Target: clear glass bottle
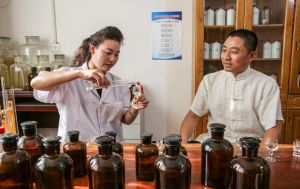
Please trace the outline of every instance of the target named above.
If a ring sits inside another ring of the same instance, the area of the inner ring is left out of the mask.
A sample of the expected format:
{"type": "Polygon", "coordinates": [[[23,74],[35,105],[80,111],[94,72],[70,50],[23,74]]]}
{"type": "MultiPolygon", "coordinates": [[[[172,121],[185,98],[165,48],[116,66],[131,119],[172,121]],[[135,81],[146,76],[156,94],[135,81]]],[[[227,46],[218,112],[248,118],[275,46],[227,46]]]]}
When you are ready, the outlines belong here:
{"type": "Polygon", "coordinates": [[[141,144],[137,145],[136,148],[136,160],[135,158],[136,164],[136,175],[138,179],[145,181],[153,181],[154,179],[154,163],[159,154],[159,150],[157,146],[156,145],[151,143],[151,141],[153,134],[151,133],[142,133],[141,136],[141,144]]]}
{"type": "Polygon", "coordinates": [[[261,24],[265,25],[270,24],[271,24],[271,9],[267,6],[269,5],[264,5],[263,9],[261,11],[261,24]]]}
{"type": "Polygon", "coordinates": [[[35,166],[35,173],[36,185],[37,189],[62,189],[60,188],[67,189],[73,189],[74,185],[74,173],[73,162],[69,155],[64,153],[60,153],[60,141],[61,137],[58,136],[54,137],[46,137],[42,139],[45,150],[45,154],[39,158],[35,166]]]}
{"type": "Polygon", "coordinates": [[[9,75],[10,77],[9,73],[8,66],[3,63],[3,56],[0,56],[0,76],[3,77],[4,77],[5,84],[6,88],[10,88],[10,80],[9,75]]]}
{"type": "Polygon", "coordinates": [[[33,89],[30,84],[32,79],[36,77],[38,74],[36,72],[37,68],[36,70],[36,67],[31,67],[31,71],[32,71],[28,76],[29,90],[29,91],[33,91],[33,89]]]}
{"type": "Polygon", "coordinates": [[[206,186],[214,188],[228,188],[229,184],[229,178],[230,174],[229,171],[229,167],[230,163],[233,158],[233,152],[234,150],[232,144],[224,138],[225,125],[216,123],[210,125],[211,129],[211,134],[212,138],[207,139],[202,143],[201,150],[201,183],[206,186]]]}
{"type": "Polygon", "coordinates": [[[31,72],[31,67],[28,63],[28,56],[26,55],[19,55],[20,62],[23,66],[24,70],[23,68],[24,76],[24,88],[25,90],[29,90],[29,84],[28,77],[31,72]]]}
{"type": "Polygon", "coordinates": [[[11,89],[19,91],[24,90],[25,86],[25,68],[23,64],[21,64],[21,56],[14,56],[14,60],[15,62],[14,64],[10,66],[11,84],[11,89]]]}
{"type": "MultiPolygon", "coordinates": [[[[180,146],[180,153],[186,156],[187,156],[187,151],[185,147],[181,145],[180,146]]],[[[173,137],[177,137],[181,139],[181,135],[177,134],[170,134],[169,136],[173,137]]],[[[165,155],[166,151],[166,148],[164,148],[163,152],[165,155]]]]}
{"type": "Polygon", "coordinates": [[[28,61],[31,67],[37,64],[37,61],[36,56],[39,55],[49,55],[49,51],[47,47],[43,45],[40,44],[40,37],[38,36],[25,36],[26,42],[26,44],[20,45],[18,48],[19,55],[27,55],[28,57],[28,61]]]}
{"type": "Polygon", "coordinates": [[[28,121],[20,124],[22,127],[24,136],[20,137],[20,138],[18,141],[18,147],[27,151],[31,157],[31,168],[33,176],[33,181],[35,181],[34,174],[34,167],[39,157],[41,157],[44,153],[43,141],[42,143],[43,136],[42,135],[38,135],[36,134],[37,122],[35,121],[28,121]]]}
{"type": "Polygon", "coordinates": [[[166,153],[162,155],[157,158],[154,164],[155,170],[155,176],[154,183],[156,189],[165,188],[170,188],[191,189],[191,163],[187,157],[180,153],[181,138],[177,136],[168,136],[163,139],[165,145],[166,153]]]}
{"type": "Polygon", "coordinates": [[[55,54],[54,57],[55,61],[51,62],[53,63],[51,64],[54,70],[57,70],[62,67],[66,67],[68,66],[65,61],[65,55],[63,54],[55,54]]]}
{"type": "Polygon", "coordinates": [[[63,147],[63,152],[67,154],[72,158],[74,167],[74,178],[77,178],[85,176],[87,173],[87,151],[85,142],[79,141],[79,131],[73,130],[75,131],[70,131],[67,133],[69,138],[70,142],[66,143],[63,147]]]}
{"type": "Polygon", "coordinates": [[[240,140],[242,143],[242,155],[235,158],[230,164],[230,169],[231,173],[230,184],[229,189],[251,189],[253,188],[258,189],[270,189],[270,177],[271,171],[267,162],[262,158],[258,156],[258,152],[260,140],[252,137],[245,137],[240,140]]]}
{"type": "Polygon", "coordinates": [[[106,135],[95,138],[98,146],[99,154],[94,155],[89,162],[88,168],[89,180],[89,188],[94,189],[106,188],[123,189],[125,188],[125,164],[123,159],[118,155],[112,151],[112,145],[113,137],[106,135]]]}
{"type": "Polygon", "coordinates": [[[49,69],[46,70],[46,68],[49,68],[51,69],[50,72],[51,70],[52,72],[53,68],[51,64],[49,62],[49,55],[39,55],[38,57],[37,55],[37,59],[38,63],[33,67],[37,67],[37,73],[41,72],[39,71],[50,71],[48,70],[49,69]]]}
{"type": "Polygon", "coordinates": [[[113,143],[112,149],[113,147],[113,152],[114,152],[118,154],[123,158],[123,145],[121,143],[117,142],[116,141],[117,133],[113,131],[109,131],[104,134],[114,137],[112,138],[114,138],[113,143]]]}
{"type": "Polygon", "coordinates": [[[0,153],[0,189],[32,189],[33,187],[32,183],[31,162],[31,158],[29,154],[25,150],[17,149],[17,142],[18,134],[8,133],[10,134],[0,134],[0,142],[2,146],[3,152],[0,153]]]}

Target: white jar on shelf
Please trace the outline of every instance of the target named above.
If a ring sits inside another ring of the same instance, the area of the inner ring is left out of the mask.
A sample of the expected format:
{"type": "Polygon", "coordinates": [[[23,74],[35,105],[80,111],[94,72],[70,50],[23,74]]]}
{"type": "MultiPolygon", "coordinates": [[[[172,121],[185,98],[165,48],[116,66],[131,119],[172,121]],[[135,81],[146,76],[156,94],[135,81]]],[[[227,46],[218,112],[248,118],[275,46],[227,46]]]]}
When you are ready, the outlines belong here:
{"type": "Polygon", "coordinates": [[[214,43],[212,45],[212,59],[220,59],[221,55],[221,45],[218,40],[217,38],[214,43]]]}
{"type": "Polygon", "coordinates": [[[263,58],[271,58],[272,56],[272,44],[271,44],[269,39],[264,43],[263,48],[263,58]]]}
{"type": "Polygon", "coordinates": [[[279,39],[276,39],[272,44],[272,51],[271,55],[272,53],[272,58],[281,58],[281,42],[280,44],[279,39]]]}
{"type": "Polygon", "coordinates": [[[208,44],[207,40],[204,40],[204,59],[209,59],[209,42],[208,44]]]}
{"type": "Polygon", "coordinates": [[[208,25],[207,24],[207,12],[208,11],[204,10],[204,26],[208,25]]]}
{"type": "Polygon", "coordinates": [[[226,25],[235,25],[236,21],[236,12],[233,8],[233,6],[230,6],[228,10],[227,9],[227,14],[226,25]]]}
{"type": "Polygon", "coordinates": [[[256,5],[253,5],[253,10],[252,21],[252,25],[259,25],[260,16],[260,12],[259,7],[258,9],[256,5]]]}
{"type": "Polygon", "coordinates": [[[207,26],[213,26],[214,24],[214,11],[213,11],[211,6],[208,6],[207,15],[207,26]]]}
{"type": "Polygon", "coordinates": [[[216,11],[216,25],[225,25],[226,12],[223,8],[223,6],[220,6],[219,10],[216,11]]]}

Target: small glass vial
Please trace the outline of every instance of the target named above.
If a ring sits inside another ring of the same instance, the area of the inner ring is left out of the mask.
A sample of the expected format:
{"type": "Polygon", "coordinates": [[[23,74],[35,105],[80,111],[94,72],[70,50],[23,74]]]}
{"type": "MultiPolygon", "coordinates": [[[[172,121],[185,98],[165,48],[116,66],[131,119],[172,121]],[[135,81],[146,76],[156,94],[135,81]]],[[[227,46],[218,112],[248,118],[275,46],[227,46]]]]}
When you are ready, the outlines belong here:
{"type": "MultiPolygon", "coordinates": [[[[180,146],[180,153],[186,156],[187,156],[187,151],[185,147],[181,145],[180,146]]],[[[173,137],[177,137],[181,139],[181,135],[177,134],[170,134],[169,136],[173,137]]],[[[163,152],[165,155],[166,151],[166,148],[164,148],[163,152]]]]}
{"type": "Polygon", "coordinates": [[[54,70],[57,70],[62,67],[66,67],[67,66],[65,62],[65,55],[63,54],[55,54],[54,57],[55,61],[54,61],[50,64],[52,65],[54,70]]]}
{"type": "Polygon", "coordinates": [[[60,153],[60,142],[61,136],[54,137],[46,137],[42,139],[45,150],[45,154],[39,158],[35,166],[35,173],[36,185],[37,189],[57,189],[61,188],[66,189],[73,189],[74,185],[74,179],[73,162],[69,155],[64,153],[60,153]]]}
{"type": "Polygon", "coordinates": [[[73,130],[75,131],[70,131],[67,133],[69,138],[70,142],[66,143],[63,147],[63,152],[67,154],[72,158],[74,167],[74,178],[77,178],[85,176],[87,173],[87,154],[86,145],[84,142],[80,141],[79,140],[79,133],[81,132],[73,130]]]}
{"type": "Polygon", "coordinates": [[[33,89],[30,84],[32,79],[36,77],[37,76],[39,75],[36,73],[37,68],[35,67],[31,67],[31,71],[32,71],[28,76],[29,87],[29,91],[33,91],[33,89]]]}
{"type": "Polygon", "coordinates": [[[18,134],[8,133],[10,134],[0,134],[0,142],[2,146],[3,152],[0,153],[0,188],[7,189],[33,189],[32,181],[31,164],[31,160],[30,156],[27,152],[23,150],[17,149],[17,142],[18,134]]]}
{"type": "Polygon", "coordinates": [[[113,143],[113,147],[112,145],[113,152],[117,153],[118,154],[123,158],[123,145],[121,143],[117,142],[116,141],[117,133],[113,131],[109,131],[104,134],[114,137],[112,138],[114,138],[113,143]]]}
{"type": "Polygon", "coordinates": [[[260,140],[252,137],[245,137],[240,139],[242,148],[242,155],[232,160],[230,164],[230,168],[231,174],[230,184],[229,189],[248,189],[252,188],[259,189],[270,189],[270,177],[271,171],[267,162],[262,158],[258,156],[258,152],[260,140]]]}
{"type": "Polygon", "coordinates": [[[230,174],[229,171],[229,167],[230,163],[233,158],[233,147],[231,143],[224,138],[225,125],[216,123],[210,125],[212,138],[210,138],[204,141],[201,147],[201,183],[206,186],[213,188],[228,188],[229,184],[229,178],[230,174]]]}
{"type": "Polygon", "coordinates": [[[154,164],[155,168],[155,176],[154,183],[156,189],[165,188],[170,188],[191,189],[191,164],[188,158],[180,153],[181,140],[183,140],[177,136],[168,136],[163,139],[164,143],[166,147],[166,154],[159,156],[156,160],[154,164]]]}
{"type": "Polygon", "coordinates": [[[89,183],[89,188],[96,189],[104,188],[121,189],[125,189],[125,164],[123,159],[118,155],[112,151],[112,145],[113,137],[107,135],[101,136],[95,139],[98,146],[99,154],[95,155],[90,159],[88,167],[89,183]]]}
{"type": "Polygon", "coordinates": [[[38,135],[36,134],[37,122],[35,121],[28,121],[20,124],[22,127],[24,136],[20,137],[20,138],[18,141],[18,147],[27,151],[31,157],[31,166],[33,177],[32,177],[34,182],[35,181],[34,172],[34,167],[39,157],[41,157],[44,153],[43,141],[42,143],[43,136],[42,135],[38,135]]]}
{"type": "Polygon", "coordinates": [[[135,158],[136,164],[136,175],[138,179],[145,181],[153,181],[154,179],[154,163],[159,154],[159,150],[157,146],[156,145],[151,143],[151,141],[153,134],[151,133],[144,133],[140,135],[142,139],[140,144],[136,146],[136,160],[135,158]]]}

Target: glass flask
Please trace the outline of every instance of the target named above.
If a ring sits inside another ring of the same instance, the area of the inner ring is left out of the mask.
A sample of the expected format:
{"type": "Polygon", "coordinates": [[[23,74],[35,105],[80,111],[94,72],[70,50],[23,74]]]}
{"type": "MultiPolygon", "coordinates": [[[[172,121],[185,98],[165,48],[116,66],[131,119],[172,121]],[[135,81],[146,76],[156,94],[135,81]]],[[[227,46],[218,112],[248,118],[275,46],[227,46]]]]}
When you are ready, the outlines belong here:
{"type": "Polygon", "coordinates": [[[159,150],[157,146],[156,145],[151,143],[151,141],[153,134],[151,133],[144,133],[140,135],[142,139],[140,144],[136,146],[136,160],[135,158],[136,164],[136,175],[138,179],[145,181],[153,181],[154,179],[154,163],[159,154],[159,150]]]}
{"type": "MultiPolygon", "coordinates": [[[[14,60],[13,55],[18,55],[18,51],[16,46],[10,44],[10,42],[11,38],[7,37],[0,37],[0,56],[3,56],[3,62],[7,67],[8,65],[8,70],[12,64],[14,64],[14,60]]],[[[8,71],[8,77],[6,83],[6,88],[10,88],[10,74],[9,70],[8,71]]]]}
{"type": "Polygon", "coordinates": [[[33,189],[32,183],[31,160],[30,156],[25,150],[17,149],[17,142],[18,134],[8,133],[10,134],[0,134],[0,142],[4,151],[0,153],[0,189],[33,189]]]}
{"type": "Polygon", "coordinates": [[[11,84],[11,89],[19,91],[24,90],[25,86],[25,68],[23,64],[21,64],[21,56],[14,56],[14,59],[15,63],[10,66],[11,84]]]}
{"type": "MultiPolygon", "coordinates": [[[[180,146],[180,153],[181,153],[186,156],[187,156],[187,151],[185,147],[181,145],[180,146]]],[[[176,137],[181,138],[181,135],[177,134],[171,134],[168,136],[172,136],[176,137]]],[[[165,155],[166,152],[166,148],[164,148],[163,152],[165,155]]]]}
{"type": "Polygon", "coordinates": [[[230,170],[231,174],[229,189],[251,189],[253,188],[258,189],[269,189],[270,185],[270,175],[271,171],[267,162],[262,158],[258,156],[258,152],[260,140],[252,137],[245,137],[240,140],[242,143],[242,156],[239,156],[231,161],[230,166],[230,170]]]}
{"type": "Polygon", "coordinates": [[[33,89],[30,84],[32,79],[36,77],[37,76],[39,75],[36,73],[37,68],[36,70],[36,67],[31,67],[31,71],[32,71],[28,76],[29,90],[29,91],[33,91],[33,89]]]}
{"type": "Polygon", "coordinates": [[[70,131],[69,130],[68,135],[70,142],[66,143],[63,147],[63,151],[71,157],[73,161],[74,171],[74,178],[78,178],[83,176],[87,174],[87,151],[85,142],[79,141],[79,131],[73,130],[75,131],[70,131]]]}
{"type": "Polygon", "coordinates": [[[211,129],[211,134],[212,138],[207,139],[202,143],[201,150],[201,183],[206,186],[214,188],[228,188],[229,184],[229,175],[230,177],[229,167],[230,163],[233,158],[233,147],[231,143],[223,138],[226,125],[215,123],[210,125],[211,129]]]}
{"type": "Polygon", "coordinates": [[[191,164],[188,158],[181,153],[180,154],[181,138],[177,136],[168,136],[163,139],[165,145],[166,153],[162,155],[157,158],[154,164],[155,170],[155,175],[154,184],[156,189],[165,188],[170,188],[191,189],[191,164]]]}
{"type": "Polygon", "coordinates": [[[45,154],[40,157],[37,162],[35,166],[35,175],[36,185],[37,189],[62,189],[60,188],[67,189],[73,189],[74,185],[74,181],[73,174],[74,176],[73,167],[73,162],[69,155],[64,153],[60,153],[60,142],[61,136],[54,137],[46,137],[42,139],[45,151],[45,154]]]}
{"type": "Polygon", "coordinates": [[[37,122],[35,121],[28,121],[20,124],[22,127],[23,132],[24,136],[20,137],[18,141],[18,147],[27,151],[31,157],[31,168],[33,176],[32,175],[33,181],[35,181],[34,172],[34,167],[39,157],[41,157],[44,153],[43,141],[42,143],[43,136],[42,135],[38,135],[36,134],[37,122]]]}
{"type": "Polygon", "coordinates": [[[52,72],[53,68],[52,66],[49,62],[49,55],[40,55],[38,56],[37,57],[37,61],[38,63],[33,67],[37,67],[37,73],[39,73],[41,71],[49,71],[48,69],[46,70],[46,68],[50,68],[52,72]]]}
{"type": "Polygon", "coordinates": [[[20,62],[23,66],[24,67],[23,71],[24,75],[24,88],[25,90],[29,90],[29,84],[28,77],[31,72],[31,67],[28,63],[28,56],[24,55],[19,55],[20,62]]]}
{"type": "Polygon", "coordinates": [[[97,142],[99,153],[95,155],[90,159],[88,167],[89,187],[91,189],[100,189],[104,188],[115,189],[125,189],[125,164],[123,159],[118,155],[112,151],[112,145],[113,137],[106,135],[96,138],[96,142],[97,142]]]}
{"type": "Polygon", "coordinates": [[[118,154],[123,158],[123,145],[121,143],[117,142],[116,143],[116,139],[117,133],[113,131],[109,131],[104,134],[114,137],[112,138],[114,138],[113,143],[113,147],[112,145],[113,152],[114,152],[118,154]]]}
{"type": "Polygon", "coordinates": [[[5,84],[6,88],[10,88],[10,82],[9,82],[10,80],[9,75],[10,77],[9,73],[8,66],[3,63],[3,56],[0,56],[0,77],[4,77],[5,84]]]}
{"type": "Polygon", "coordinates": [[[51,64],[54,70],[57,70],[61,67],[66,67],[68,66],[65,61],[65,55],[63,54],[56,54],[55,53],[54,58],[55,59],[51,64]]]}
{"type": "Polygon", "coordinates": [[[20,45],[18,48],[19,55],[27,55],[28,57],[28,61],[30,66],[33,66],[37,64],[38,63],[36,57],[38,55],[49,55],[49,52],[47,47],[43,45],[40,44],[40,37],[38,36],[25,36],[26,42],[26,44],[20,45]]]}

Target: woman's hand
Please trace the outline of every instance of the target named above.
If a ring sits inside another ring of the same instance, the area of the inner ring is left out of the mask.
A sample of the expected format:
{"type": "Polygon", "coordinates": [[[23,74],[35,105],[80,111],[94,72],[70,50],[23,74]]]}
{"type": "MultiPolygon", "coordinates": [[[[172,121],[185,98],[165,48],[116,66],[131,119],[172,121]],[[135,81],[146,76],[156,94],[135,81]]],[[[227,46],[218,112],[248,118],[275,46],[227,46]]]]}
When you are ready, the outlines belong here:
{"type": "Polygon", "coordinates": [[[138,107],[135,106],[132,106],[133,109],[138,110],[143,109],[147,107],[149,103],[149,100],[144,96],[146,95],[142,94],[137,97],[135,95],[134,98],[132,101],[132,105],[134,105],[138,103],[138,102],[142,105],[138,107]]]}
{"type": "Polygon", "coordinates": [[[102,88],[106,88],[111,85],[111,83],[104,74],[101,70],[97,69],[92,69],[88,70],[79,70],[80,76],[82,78],[86,80],[89,80],[94,82],[98,84],[98,87],[102,88]]]}

